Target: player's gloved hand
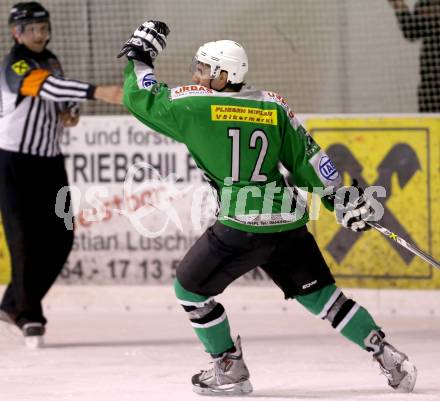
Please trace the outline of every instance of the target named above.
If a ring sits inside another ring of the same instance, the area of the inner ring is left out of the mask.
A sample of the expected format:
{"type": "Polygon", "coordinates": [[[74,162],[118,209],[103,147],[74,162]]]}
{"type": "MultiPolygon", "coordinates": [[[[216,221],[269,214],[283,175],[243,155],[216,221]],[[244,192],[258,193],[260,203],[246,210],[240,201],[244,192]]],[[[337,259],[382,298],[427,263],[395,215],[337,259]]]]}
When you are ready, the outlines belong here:
{"type": "Polygon", "coordinates": [[[371,205],[368,199],[365,197],[363,189],[359,187],[357,180],[353,179],[352,187],[341,187],[336,193],[334,202],[337,222],[346,228],[353,230],[351,231],[359,232],[371,229],[371,226],[366,223],[373,214],[374,210],[371,205]]]}
{"type": "Polygon", "coordinates": [[[132,35],[124,45],[117,57],[122,57],[124,54],[128,59],[132,59],[140,61],[148,65],[153,68],[153,63],[158,54],[166,47],[166,40],[170,31],[166,23],[159,21],[151,21],[144,22],[140,27],[136,29],[132,35]]]}

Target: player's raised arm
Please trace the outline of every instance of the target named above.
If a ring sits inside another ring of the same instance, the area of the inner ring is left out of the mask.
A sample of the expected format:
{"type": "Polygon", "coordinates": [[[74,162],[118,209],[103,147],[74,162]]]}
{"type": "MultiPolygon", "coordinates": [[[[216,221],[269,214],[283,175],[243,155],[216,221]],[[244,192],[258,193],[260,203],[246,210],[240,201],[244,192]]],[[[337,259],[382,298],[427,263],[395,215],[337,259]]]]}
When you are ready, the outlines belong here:
{"type": "Polygon", "coordinates": [[[132,114],[143,123],[153,129],[178,141],[182,141],[181,133],[172,109],[172,103],[170,99],[170,91],[166,84],[157,82],[154,71],[154,62],[157,56],[163,51],[166,46],[167,37],[170,31],[167,25],[160,21],[147,21],[137,28],[123,46],[117,57],[127,56],[128,62],[124,72],[124,80],[123,103],[132,114]]]}

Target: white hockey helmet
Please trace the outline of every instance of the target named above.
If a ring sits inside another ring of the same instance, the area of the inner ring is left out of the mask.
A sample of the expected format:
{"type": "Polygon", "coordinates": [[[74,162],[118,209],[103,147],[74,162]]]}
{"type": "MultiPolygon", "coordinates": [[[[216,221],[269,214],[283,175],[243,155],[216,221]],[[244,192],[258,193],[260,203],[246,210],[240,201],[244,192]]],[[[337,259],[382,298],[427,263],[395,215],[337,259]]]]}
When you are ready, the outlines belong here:
{"type": "Polygon", "coordinates": [[[206,64],[210,66],[210,79],[216,79],[220,76],[220,72],[223,70],[228,73],[228,81],[232,84],[238,84],[243,83],[246,74],[248,70],[248,59],[244,48],[237,42],[230,40],[222,40],[203,44],[198,50],[193,61],[206,64]]]}

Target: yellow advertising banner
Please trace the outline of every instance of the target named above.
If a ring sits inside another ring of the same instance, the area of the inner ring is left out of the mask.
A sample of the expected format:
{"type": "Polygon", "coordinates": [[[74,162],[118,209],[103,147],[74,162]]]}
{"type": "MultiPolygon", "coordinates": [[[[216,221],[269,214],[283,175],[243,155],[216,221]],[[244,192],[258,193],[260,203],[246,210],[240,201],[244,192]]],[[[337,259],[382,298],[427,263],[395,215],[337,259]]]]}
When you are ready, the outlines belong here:
{"type": "Polygon", "coordinates": [[[5,284],[9,282],[10,278],[10,258],[9,251],[7,245],[3,227],[2,223],[1,214],[0,217],[0,284],[5,284]]]}
{"type": "MultiPolygon", "coordinates": [[[[345,184],[350,185],[352,178],[357,178],[361,186],[383,186],[386,191],[386,198],[375,197],[384,205],[384,215],[381,224],[437,259],[440,259],[440,230],[438,226],[440,219],[440,118],[320,118],[307,120],[308,130],[317,142],[329,155],[342,175],[345,184]]],[[[440,288],[440,271],[430,265],[373,229],[363,233],[353,233],[336,224],[334,214],[321,209],[318,219],[311,222],[310,226],[324,255],[340,285],[351,287],[390,288],[440,288]]]]}

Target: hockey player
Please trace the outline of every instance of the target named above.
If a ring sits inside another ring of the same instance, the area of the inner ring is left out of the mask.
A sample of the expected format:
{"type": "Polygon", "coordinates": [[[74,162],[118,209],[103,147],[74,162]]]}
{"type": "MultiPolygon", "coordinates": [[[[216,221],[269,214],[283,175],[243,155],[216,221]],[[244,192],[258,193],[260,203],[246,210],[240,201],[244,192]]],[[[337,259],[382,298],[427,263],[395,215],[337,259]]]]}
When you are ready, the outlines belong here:
{"type": "Polygon", "coordinates": [[[165,84],[156,82],[153,65],[155,58],[165,47],[169,29],[164,22],[148,21],[138,28],[124,46],[119,56],[126,55],[129,60],[125,73],[123,102],[132,114],[149,127],[185,144],[198,166],[202,170],[218,193],[220,206],[217,222],[207,230],[183,258],[176,272],[175,290],[178,300],[186,312],[196,333],[213,360],[210,367],[192,377],[193,390],[203,395],[244,394],[252,391],[248,370],[244,362],[240,338],[233,342],[225,308],[213,298],[222,292],[230,283],[259,265],[284,293],[285,298],[294,298],[311,312],[328,321],[341,334],[365,350],[370,351],[387,377],[390,387],[407,392],[412,391],[416,378],[416,369],[404,354],[385,341],[385,335],[366,309],[347,297],[338,287],[313,237],[306,227],[308,217],[298,193],[288,188],[278,168],[279,161],[290,171],[296,186],[325,191],[322,201],[328,209],[341,208],[341,223],[348,229],[363,231],[369,227],[365,222],[373,210],[361,191],[353,191],[353,197],[345,196],[345,188],[340,192],[341,180],[339,174],[325,153],[305,130],[283,98],[272,92],[245,89],[244,82],[248,67],[248,59],[242,46],[234,41],[226,40],[206,43],[198,49],[192,65],[193,84],[170,89],[165,84]]]}
{"type": "MultiPolygon", "coordinates": [[[[63,156],[59,144],[62,128],[76,125],[79,118],[78,102],[95,99],[121,104],[122,88],[118,86],[99,86],[64,78],[60,63],[55,55],[46,48],[51,36],[50,13],[37,2],[22,2],[12,7],[8,21],[15,44],[4,60],[0,70],[0,208],[11,258],[12,276],[11,282],[7,287],[0,305],[0,320],[19,326],[28,345],[37,346],[42,343],[46,322],[41,302],[62,269],[73,244],[73,232],[65,227],[63,222],[55,213],[55,204],[58,190],[68,185],[63,156]]],[[[72,210],[67,203],[64,210],[72,210]]]]}

